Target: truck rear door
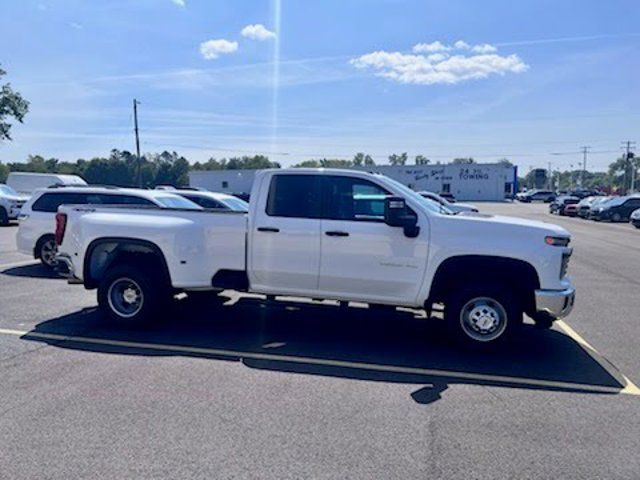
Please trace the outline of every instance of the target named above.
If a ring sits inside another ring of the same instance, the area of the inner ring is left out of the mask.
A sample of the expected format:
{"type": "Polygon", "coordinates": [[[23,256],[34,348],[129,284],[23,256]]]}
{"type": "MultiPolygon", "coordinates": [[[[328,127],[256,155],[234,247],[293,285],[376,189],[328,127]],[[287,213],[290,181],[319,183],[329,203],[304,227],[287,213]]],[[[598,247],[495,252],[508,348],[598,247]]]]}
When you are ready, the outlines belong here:
{"type": "Polygon", "coordinates": [[[318,288],[320,252],[321,175],[300,173],[284,173],[271,175],[269,184],[262,188],[258,198],[252,199],[258,206],[254,212],[250,228],[249,272],[252,290],[265,293],[315,294],[318,288]]]}

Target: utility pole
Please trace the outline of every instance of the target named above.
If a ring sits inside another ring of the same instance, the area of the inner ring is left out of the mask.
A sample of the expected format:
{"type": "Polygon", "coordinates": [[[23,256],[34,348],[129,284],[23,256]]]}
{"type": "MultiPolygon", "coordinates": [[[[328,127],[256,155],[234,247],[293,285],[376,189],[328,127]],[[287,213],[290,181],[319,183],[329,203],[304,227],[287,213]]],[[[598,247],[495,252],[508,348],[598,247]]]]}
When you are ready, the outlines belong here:
{"type": "Polygon", "coordinates": [[[548,162],[548,188],[549,190],[553,190],[552,170],[551,163],[551,162],[548,162]]]}
{"type": "Polygon", "coordinates": [[[136,183],[139,188],[141,188],[141,160],[140,153],[139,134],[138,123],[137,110],[137,106],[141,103],[134,99],[133,102],[134,122],[135,140],[136,146],[137,164],[136,183]]]}
{"type": "Polygon", "coordinates": [[[584,188],[585,176],[586,173],[587,157],[588,152],[591,147],[589,146],[582,146],[581,149],[583,154],[582,169],[580,181],[580,184],[581,188],[584,188]]]}
{"type": "MultiPolygon", "coordinates": [[[[634,153],[630,150],[635,147],[635,142],[631,141],[622,142],[623,147],[626,151],[625,155],[625,159],[629,166],[631,171],[630,173],[631,177],[630,182],[630,188],[629,190],[631,194],[635,189],[635,184],[636,170],[633,164],[634,153]]],[[[626,187],[626,174],[627,168],[625,168],[624,183],[624,187],[626,187]]]]}

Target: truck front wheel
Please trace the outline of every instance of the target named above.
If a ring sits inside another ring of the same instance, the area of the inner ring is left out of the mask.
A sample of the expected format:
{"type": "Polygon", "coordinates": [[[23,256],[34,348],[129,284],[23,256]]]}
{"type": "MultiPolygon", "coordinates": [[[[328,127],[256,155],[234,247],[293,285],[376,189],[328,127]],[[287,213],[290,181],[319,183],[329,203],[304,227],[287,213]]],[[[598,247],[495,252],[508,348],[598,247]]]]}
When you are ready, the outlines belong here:
{"type": "Polygon", "coordinates": [[[445,319],[457,338],[467,345],[491,345],[501,343],[508,339],[521,324],[523,312],[516,295],[505,287],[489,285],[463,288],[453,294],[445,305],[445,319]]]}
{"type": "Polygon", "coordinates": [[[153,274],[136,266],[119,265],[109,270],[99,284],[97,294],[100,310],[107,319],[115,323],[123,325],[139,325],[149,323],[161,311],[160,306],[167,298],[162,294],[165,290],[153,274]]]}

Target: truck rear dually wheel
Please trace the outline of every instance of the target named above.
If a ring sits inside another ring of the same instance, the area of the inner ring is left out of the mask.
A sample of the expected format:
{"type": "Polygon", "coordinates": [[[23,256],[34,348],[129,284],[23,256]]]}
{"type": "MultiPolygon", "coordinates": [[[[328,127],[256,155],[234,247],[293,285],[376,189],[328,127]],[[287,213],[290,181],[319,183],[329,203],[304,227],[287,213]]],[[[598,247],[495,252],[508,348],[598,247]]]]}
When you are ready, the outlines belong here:
{"type": "Polygon", "coordinates": [[[165,290],[153,272],[135,266],[119,265],[109,270],[99,284],[97,294],[99,307],[104,316],[111,321],[123,325],[140,325],[150,322],[161,311],[160,306],[169,297],[162,294],[165,290]]]}
{"type": "Polygon", "coordinates": [[[445,306],[445,319],[457,339],[468,345],[490,345],[502,343],[512,335],[522,322],[522,310],[515,294],[504,287],[496,285],[480,285],[463,288],[451,295],[445,306]]]}

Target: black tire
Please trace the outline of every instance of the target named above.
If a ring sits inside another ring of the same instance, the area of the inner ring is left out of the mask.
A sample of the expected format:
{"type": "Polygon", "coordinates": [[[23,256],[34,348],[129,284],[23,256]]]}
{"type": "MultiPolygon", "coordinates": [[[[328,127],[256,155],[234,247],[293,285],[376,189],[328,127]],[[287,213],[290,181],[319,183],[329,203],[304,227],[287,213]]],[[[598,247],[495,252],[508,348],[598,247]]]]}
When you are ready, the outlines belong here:
{"type": "Polygon", "coordinates": [[[38,242],[36,246],[36,256],[46,268],[53,269],[57,263],[55,259],[55,256],[57,252],[57,246],[53,235],[46,235],[41,238],[38,242]]]}
{"type": "Polygon", "coordinates": [[[506,286],[495,284],[483,285],[479,284],[461,288],[454,292],[445,304],[445,320],[450,331],[454,336],[455,340],[466,346],[483,347],[481,348],[502,344],[509,340],[522,325],[523,309],[518,295],[506,286]]]}
{"type": "Polygon", "coordinates": [[[159,313],[163,310],[163,306],[167,305],[170,298],[168,286],[163,284],[155,269],[141,266],[118,265],[109,269],[99,284],[97,292],[98,304],[102,314],[108,320],[116,324],[124,326],[141,326],[159,320],[159,313]]]}
{"type": "Polygon", "coordinates": [[[3,226],[9,225],[9,218],[8,213],[4,207],[0,207],[0,225],[3,226]]]}
{"type": "Polygon", "coordinates": [[[622,221],[622,216],[618,213],[617,212],[612,215],[611,220],[613,222],[618,222],[622,221]]]}

